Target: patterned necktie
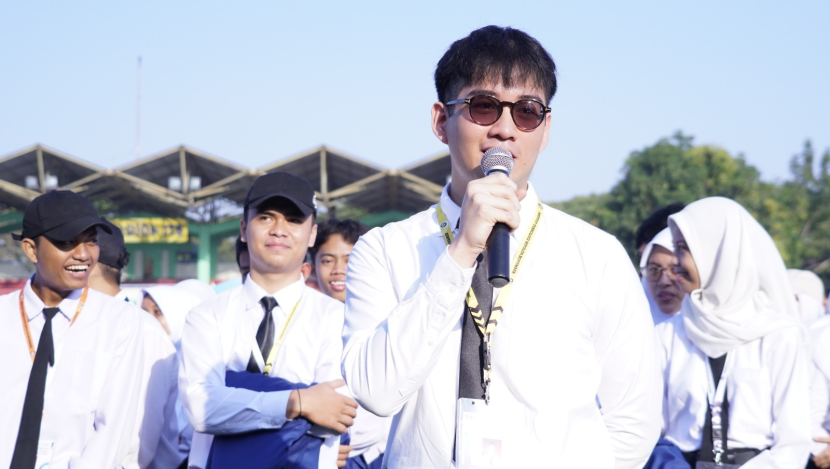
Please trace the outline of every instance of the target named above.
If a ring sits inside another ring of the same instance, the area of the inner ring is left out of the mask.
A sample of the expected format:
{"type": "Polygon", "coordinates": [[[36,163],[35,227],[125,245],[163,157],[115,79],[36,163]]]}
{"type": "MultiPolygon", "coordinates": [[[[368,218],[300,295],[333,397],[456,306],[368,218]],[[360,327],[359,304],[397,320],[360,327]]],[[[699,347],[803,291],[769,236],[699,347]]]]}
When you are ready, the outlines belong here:
{"type": "MultiPolygon", "coordinates": [[[[459,375],[459,398],[484,399],[484,391],[482,371],[483,360],[482,353],[482,346],[483,340],[471,315],[466,302],[464,306],[459,375]]],[[[480,255],[477,259],[478,264],[472,280],[472,289],[477,298],[480,312],[482,316],[483,324],[486,324],[491,312],[492,307],[493,289],[488,280],[486,256],[486,252],[480,255]]]]}
{"type": "Polygon", "coordinates": [[[23,409],[10,469],[31,469],[35,466],[39,436],[42,421],[47,370],[47,366],[54,365],[54,348],[52,332],[52,319],[59,312],[59,308],[44,308],[45,323],[39,340],[37,350],[30,374],[24,402],[23,409]]]}
{"type": "MultiPolygon", "coordinates": [[[[266,312],[257,330],[256,339],[262,354],[263,360],[267,360],[274,343],[275,337],[275,326],[272,314],[273,309],[279,305],[273,296],[265,296],[259,301],[266,312]]],[[[249,362],[247,371],[255,373],[262,373],[252,353],[249,362]]]]}

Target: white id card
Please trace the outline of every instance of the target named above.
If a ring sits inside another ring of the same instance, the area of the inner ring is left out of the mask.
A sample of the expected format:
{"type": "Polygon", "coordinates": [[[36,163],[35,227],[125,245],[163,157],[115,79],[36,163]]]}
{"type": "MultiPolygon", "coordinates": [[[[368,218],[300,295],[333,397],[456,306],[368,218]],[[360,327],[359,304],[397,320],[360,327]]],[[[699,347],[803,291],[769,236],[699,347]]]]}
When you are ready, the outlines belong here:
{"type": "Polygon", "coordinates": [[[461,469],[499,469],[507,467],[507,461],[502,458],[503,450],[503,425],[500,425],[492,406],[485,404],[484,400],[463,398],[457,400],[456,429],[456,468],[461,469]]]}
{"type": "Polygon", "coordinates": [[[36,458],[35,469],[47,469],[50,465],[52,457],[52,453],[54,448],[54,440],[39,440],[37,448],[36,458]]]}

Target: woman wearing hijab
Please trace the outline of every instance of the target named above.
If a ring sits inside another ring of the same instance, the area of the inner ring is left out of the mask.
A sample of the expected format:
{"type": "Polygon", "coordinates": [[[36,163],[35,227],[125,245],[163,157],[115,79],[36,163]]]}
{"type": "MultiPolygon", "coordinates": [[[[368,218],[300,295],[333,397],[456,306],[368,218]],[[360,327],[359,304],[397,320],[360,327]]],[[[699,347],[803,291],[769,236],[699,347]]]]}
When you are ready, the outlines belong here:
{"type": "Polygon", "coordinates": [[[809,376],[806,331],[798,320],[798,311],[782,259],[769,235],[743,207],[729,199],[714,197],[695,202],[668,219],[675,246],[677,280],[687,295],[682,302],[681,313],[657,327],[664,380],[663,412],[664,420],[663,435],[680,449],[692,467],[742,467],[746,469],[771,468],[800,468],[806,465],[810,449],[809,376]]]}
{"type": "Polygon", "coordinates": [[[643,286],[649,303],[654,324],[659,324],[671,318],[680,311],[681,303],[685,294],[676,281],[672,266],[674,256],[672,239],[670,229],[666,228],[655,236],[646,246],[641,257],[640,266],[643,286]]]}
{"type": "MultiPolygon", "coordinates": [[[[143,290],[142,308],[149,313],[156,317],[167,332],[177,351],[178,359],[180,362],[182,330],[184,326],[186,315],[192,308],[204,301],[188,288],[166,285],[159,285],[143,290]]],[[[180,399],[177,398],[175,407],[176,413],[176,424],[179,437],[179,453],[186,458],[190,451],[193,429],[186,417],[180,399]]]]}

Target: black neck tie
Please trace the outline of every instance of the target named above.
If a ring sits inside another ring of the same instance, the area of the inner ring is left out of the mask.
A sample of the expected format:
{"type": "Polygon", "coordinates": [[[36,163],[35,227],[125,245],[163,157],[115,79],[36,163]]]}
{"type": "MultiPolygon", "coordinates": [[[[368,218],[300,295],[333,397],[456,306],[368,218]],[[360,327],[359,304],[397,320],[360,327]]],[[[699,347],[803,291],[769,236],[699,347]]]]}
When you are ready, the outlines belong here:
{"type": "Polygon", "coordinates": [[[33,469],[36,462],[37,448],[42,421],[47,370],[47,365],[54,365],[54,348],[52,332],[52,320],[59,310],[58,308],[44,308],[45,323],[40,337],[34,362],[30,374],[18,433],[11,464],[10,469],[33,469]]]}
{"type": "MultiPolygon", "coordinates": [[[[267,360],[274,343],[275,337],[275,326],[272,314],[273,309],[279,305],[273,296],[266,296],[259,300],[265,311],[265,314],[257,330],[256,339],[262,354],[263,360],[267,360]]],[[[262,372],[252,354],[249,360],[247,371],[257,373],[262,372]]]]}
{"type": "MultiPolygon", "coordinates": [[[[483,360],[482,353],[482,338],[466,304],[464,308],[460,361],[459,384],[459,398],[484,399],[484,392],[482,369],[483,360]]],[[[488,280],[486,256],[482,253],[477,259],[478,263],[472,282],[472,287],[485,325],[489,318],[492,308],[493,289],[488,280]]]]}

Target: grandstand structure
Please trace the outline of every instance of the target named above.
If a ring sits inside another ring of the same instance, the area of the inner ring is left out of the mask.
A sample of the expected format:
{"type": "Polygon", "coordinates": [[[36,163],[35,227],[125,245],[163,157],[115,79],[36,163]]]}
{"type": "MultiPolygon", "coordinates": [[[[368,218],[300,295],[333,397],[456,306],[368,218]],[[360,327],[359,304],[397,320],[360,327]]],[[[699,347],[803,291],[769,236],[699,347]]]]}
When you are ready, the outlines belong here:
{"type": "Polygon", "coordinates": [[[281,159],[260,168],[248,168],[184,145],[158,153],[114,169],[102,168],[57,150],[38,144],[0,158],[0,234],[20,231],[22,214],[29,202],[39,195],[52,190],[71,190],[89,197],[103,216],[107,216],[128,231],[127,242],[132,259],[127,273],[128,279],[145,281],[196,277],[207,282],[235,269],[234,261],[221,266],[217,250],[221,240],[237,235],[244,198],[253,180],[263,174],[282,170],[306,178],[315,189],[321,215],[353,214],[372,227],[402,219],[435,203],[450,175],[449,153],[438,154],[400,169],[384,168],[341,151],[325,146],[281,159]]]}

